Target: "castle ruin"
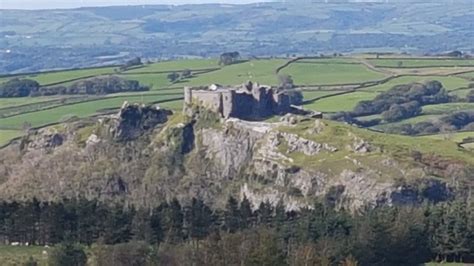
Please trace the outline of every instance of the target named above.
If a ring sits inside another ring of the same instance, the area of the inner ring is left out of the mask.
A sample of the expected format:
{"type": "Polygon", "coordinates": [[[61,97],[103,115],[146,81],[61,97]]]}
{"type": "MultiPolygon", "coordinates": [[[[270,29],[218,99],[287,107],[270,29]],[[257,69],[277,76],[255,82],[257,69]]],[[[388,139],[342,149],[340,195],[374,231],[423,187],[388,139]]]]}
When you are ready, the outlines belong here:
{"type": "Polygon", "coordinates": [[[225,87],[218,85],[213,85],[205,87],[185,87],[184,92],[185,110],[194,106],[198,106],[206,108],[221,115],[222,117],[227,118],[233,117],[242,119],[255,120],[269,117],[276,114],[281,115],[291,112],[290,97],[284,91],[277,87],[263,86],[256,83],[248,82],[238,87],[225,87]]]}

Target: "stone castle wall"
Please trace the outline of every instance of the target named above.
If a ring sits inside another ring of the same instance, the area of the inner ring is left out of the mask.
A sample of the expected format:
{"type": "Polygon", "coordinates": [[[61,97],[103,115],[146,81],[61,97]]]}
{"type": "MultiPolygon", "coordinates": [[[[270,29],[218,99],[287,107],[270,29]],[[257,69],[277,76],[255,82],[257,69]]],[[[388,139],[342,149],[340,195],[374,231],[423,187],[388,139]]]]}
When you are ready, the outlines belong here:
{"type": "Polygon", "coordinates": [[[184,93],[185,97],[185,107],[193,105],[201,106],[218,113],[225,118],[234,117],[244,119],[256,119],[268,117],[275,114],[284,114],[290,112],[290,101],[288,95],[278,91],[278,89],[266,86],[261,86],[249,82],[240,87],[229,88],[225,88],[214,85],[207,87],[194,88],[186,87],[184,93]]]}

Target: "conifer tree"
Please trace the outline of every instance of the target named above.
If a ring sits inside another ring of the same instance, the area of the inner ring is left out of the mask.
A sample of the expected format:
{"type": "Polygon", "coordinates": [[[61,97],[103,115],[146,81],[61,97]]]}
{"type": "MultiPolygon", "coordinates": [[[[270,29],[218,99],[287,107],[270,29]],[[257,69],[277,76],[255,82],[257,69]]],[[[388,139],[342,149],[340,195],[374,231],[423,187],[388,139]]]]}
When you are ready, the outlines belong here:
{"type": "Polygon", "coordinates": [[[231,196],[230,196],[226,205],[226,209],[224,213],[224,226],[226,231],[230,233],[233,233],[237,231],[241,226],[241,214],[240,212],[238,203],[236,199],[231,196]]]}

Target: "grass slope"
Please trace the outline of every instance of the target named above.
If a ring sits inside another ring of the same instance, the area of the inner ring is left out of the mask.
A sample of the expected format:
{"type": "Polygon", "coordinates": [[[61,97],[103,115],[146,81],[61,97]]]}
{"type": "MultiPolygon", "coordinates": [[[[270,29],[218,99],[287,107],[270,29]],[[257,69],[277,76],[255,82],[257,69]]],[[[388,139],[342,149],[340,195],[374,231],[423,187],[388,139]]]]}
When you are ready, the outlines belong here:
{"type": "Polygon", "coordinates": [[[57,99],[61,98],[58,96],[47,96],[43,97],[27,97],[7,98],[0,98],[0,109],[5,108],[12,107],[29,104],[43,102],[57,99]]]}
{"type": "Polygon", "coordinates": [[[152,64],[145,65],[144,67],[133,69],[123,73],[134,73],[155,72],[165,72],[178,71],[187,69],[191,70],[200,69],[216,68],[219,67],[218,63],[218,59],[190,59],[186,60],[165,61],[152,64]]]}
{"type": "Polygon", "coordinates": [[[470,131],[472,132],[462,132],[448,133],[440,134],[425,136],[419,137],[422,138],[432,139],[443,140],[448,140],[456,142],[462,142],[463,140],[464,139],[470,137],[474,137],[474,132],[470,131]]]}
{"type": "Polygon", "coordinates": [[[404,67],[414,68],[421,67],[429,67],[434,66],[438,67],[455,66],[459,67],[468,66],[474,66],[474,60],[462,59],[368,59],[370,63],[377,67],[395,67],[393,68],[404,67]]]}
{"type": "MultiPolygon", "coordinates": [[[[383,147],[383,151],[372,154],[359,156],[356,158],[364,164],[368,164],[382,160],[385,155],[396,159],[400,162],[413,163],[412,156],[412,152],[417,151],[423,154],[432,155],[451,160],[461,161],[474,166],[474,153],[472,152],[460,149],[454,142],[435,139],[395,135],[375,132],[365,129],[358,128],[338,122],[324,120],[327,125],[321,133],[317,134],[312,134],[310,129],[314,127],[313,121],[309,121],[303,122],[294,126],[287,126],[280,128],[280,130],[301,135],[303,137],[321,143],[327,143],[338,148],[337,152],[331,153],[328,158],[326,153],[314,156],[302,156],[294,158],[296,163],[301,165],[310,164],[309,166],[320,167],[328,167],[329,164],[334,163],[334,165],[329,165],[332,169],[352,169],[347,167],[354,166],[353,162],[347,159],[349,152],[346,147],[354,142],[354,135],[378,147],[383,147]]],[[[375,169],[380,169],[381,172],[385,171],[381,165],[370,165],[375,169]]],[[[396,177],[395,172],[394,175],[383,175],[380,177],[396,177]]],[[[352,157],[357,156],[353,154],[352,157]]]]}
{"type": "Polygon", "coordinates": [[[113,74],[115,67],[108,67],[106,68],[92,68],[77,70],[71,70],[56,72],[40,74],[21,76],[21,78],[26,78],[35,80],[42,85],[46,85],[54,83],[58,83],[73,79],[86,78],[84,77],[96,76],[106,74],[113,74]]]}
{"type": "Polygon", "coordinates": [[[151,90],[156,90],[169,86],[170,84],[169,80],[167,78],[167,74],[135,74],[131,75],[118,75],[121,77],[125,79],[131,80],[135,80],[139,81],[142,85],[149,86],[151,90]]]}
{"type": "Polygon", "coordinates": [[[53,109],[46,110],[0,119],[0,129],[21,129],[25,122],[30,123],[34,127],[38,127],[57,122],[66,120],[71,117],[75,116],[80,117],[85,117],[97,114],[101,109],[116,108],[121,106],[125,100],[134,103],[148,103],[176,98],[178,96],[168,95],[145,95],[141,96],[124,96],[75,104],[53,108],[53,109]]]}
{"type": "Polygon", "coordinates": [[[254,60],[246,62],[230,65],[216,71],[202,74],[179,83],[182,86],[199,86],[217,83],[223,85],[232,85],[241,84],[249,80],[267,85],[278,85],[278,79],[275,73],[275,70],[286,62],[286,60],[280,59],[270,59],[268,60],[254,60]]]}
{"type": "Polygon", "coordinates": [[[308,109],[317,111],[330,113],[342,111],[351,111],[360,101],[367,100],[371,100],[376,97],[377,93],[373,92],[365,92],[361,91],[359,92],[355,92],[326,98],[304,105],[304,107],[308,109]]]}
{"type": "Polygon", "coordinates": [[[380,79],[384,78],[384,75],[370,70],[361,64],[348,64],[332,63],[322,64],[300,63],[296,62],[291,64],[286,68],[282,70],[282,73],[287,74],[292,76],[295,84],[302,85],[338,84],[357,83],[380,79]]]}
{"type": "Polygon", "coordinates": [[[458,77],[448,76],[404,76],[393,79],[386,83],[379,85],[371,87],[365,88],[364,91],[372,91],[379,92],[386,91],[397,85],[406,84],[416,82],[422,83],[426,81],[435,80],[440,81],[447,90],[451,91],[460,88],[465,87],[470,83],[466,80],[458,77]]]}
{"type": "Polygon", "coordinates": [[[470,111],[474,110],[474,103],[444,103],[446,104],[427,105],[422,107],[423,111],[423,114],[427,115],[440,114],[440,115],[460,111],[470,111]]]}
{"type": "Polygon", "coordinates": [[[0,130],[0,146],[7,144],[11,139],[21,136],[23,132],[19,130],[0,130]]]}

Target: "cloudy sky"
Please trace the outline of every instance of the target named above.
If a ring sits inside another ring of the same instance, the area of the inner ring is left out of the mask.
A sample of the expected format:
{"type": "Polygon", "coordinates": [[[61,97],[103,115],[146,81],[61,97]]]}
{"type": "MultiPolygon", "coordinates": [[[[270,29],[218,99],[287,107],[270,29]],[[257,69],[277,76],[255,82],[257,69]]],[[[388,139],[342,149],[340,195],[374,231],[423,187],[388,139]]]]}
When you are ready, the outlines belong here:
{"type": "MultiPolygon", "coordinates": [[[[122,5],[130,5],[153,4],[195,4],[215,2],[222,3],[242,4],[247,3],[257,2],[257,0],[0,0],[0,9],[38,9],[61,8],[71,8],[85,6],[99,6],[122,5]]],[[[263,3],[264,0],[258,1],[263,3]]]]}

